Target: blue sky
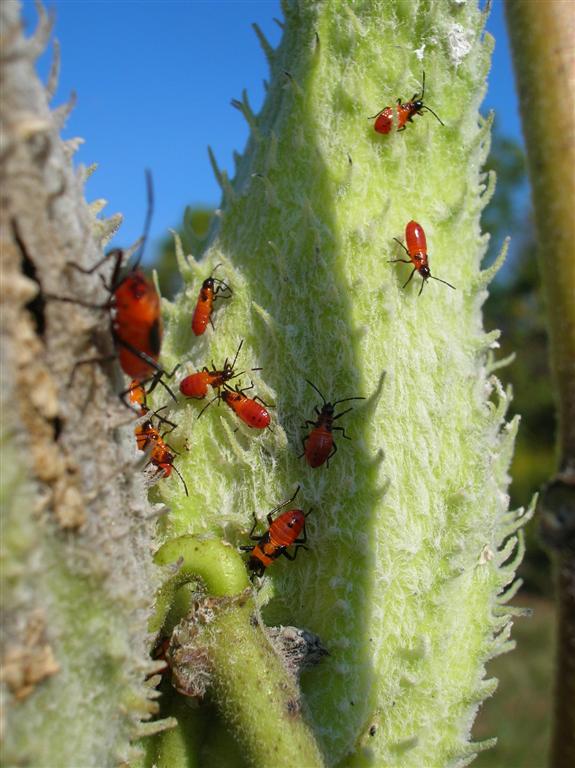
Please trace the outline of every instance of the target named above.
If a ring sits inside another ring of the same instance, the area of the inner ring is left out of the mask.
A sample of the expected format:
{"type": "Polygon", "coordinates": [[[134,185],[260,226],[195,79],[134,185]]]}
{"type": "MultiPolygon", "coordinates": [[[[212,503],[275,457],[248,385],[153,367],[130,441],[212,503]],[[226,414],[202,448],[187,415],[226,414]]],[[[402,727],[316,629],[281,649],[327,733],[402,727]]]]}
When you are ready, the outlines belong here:
{"type": "MultiPolygon", "coordinates": [[[[107,215],[120,211],[126,218],[115,243],[128,246],[141,232],[145,211],[144,168],[152,169],[155,189],[155,210],[151,234],[152,244],[179,224],[186,204],[217,205],[221,195],[208,160],[207,145],[212,146],[220,167],[233,171],[233,150],[243,151],[248,135],[245,119],[229,103],[247,89],[252,107],[258,112],[264,97],[263,79],[268,76],[265,58],[250,24],[257,22],[273,45],[278,44],[282,33],[274,18],[282,19],[279,0],[216,0],[175,2],[171,0],[47,0],[47,7],[56,10],[55,35],[61,43],[62,61],[60,81],[54,104],[65,102],[72,91],[77,93],[77,104],[64,131],[64,137],[81,136],[86,141],[76,157],[79,163],[100,165],[86,187],[88,199],[107,198],[107,215]]],[[[495,0],[487,27],[497,40],[485,109],[495,109],[499,132],[522,141],[502,0],[495,0]]],[[[24,0],[24,16],[28,31],[34,28],[36,14],[32,0],[24,0]]],[[[51,49],[39,62],[39,72],[45,79],[51,57],[51,49]]]]}

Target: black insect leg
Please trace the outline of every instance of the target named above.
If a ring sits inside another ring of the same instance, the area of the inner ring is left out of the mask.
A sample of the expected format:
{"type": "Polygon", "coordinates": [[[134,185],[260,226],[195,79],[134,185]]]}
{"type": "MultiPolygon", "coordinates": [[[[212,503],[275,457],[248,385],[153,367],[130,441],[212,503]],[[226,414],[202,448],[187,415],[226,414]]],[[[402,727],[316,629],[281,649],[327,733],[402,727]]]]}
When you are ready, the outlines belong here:
{"type": "Polygon", "coordinates": [[[402,287],[403,288],[404,288],[408,285],[412,278],[414,274],[417,270],[417,268],[414,268],[411,273],[407,281],[406,281],[402,287]]]}
{"type": "Polygon", "coordinates": [[[301,543],[297,543],[293,555],[289,553],[286,549],[282,550],[280,554],[287,558],[288,560],[292,561],[296,560],[297,552],[301,549],[309,550],[309,547],[301,543]]]}

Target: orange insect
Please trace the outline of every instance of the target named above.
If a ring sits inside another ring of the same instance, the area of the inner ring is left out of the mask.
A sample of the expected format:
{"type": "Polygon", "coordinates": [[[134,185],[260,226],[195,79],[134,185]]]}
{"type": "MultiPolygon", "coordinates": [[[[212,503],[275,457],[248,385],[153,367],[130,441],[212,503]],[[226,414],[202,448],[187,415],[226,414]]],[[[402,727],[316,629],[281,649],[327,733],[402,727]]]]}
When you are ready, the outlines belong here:
{"type": "Polygon", "coordinates": [[[241,551],[250,551],[251,555],[248,562],[248,567],[260,577],[270,565],[281,555],[290,560],[295,560],[299,549],[309,549],[304,545],[307,541],[306,518],[310,513],[305,514],[301,509],[291,509],[280,514],[274,521],[273,516],[294,500],[299,490],[299,485],[292,497],[276,507],[267,516],[269,529],[261,536],[254,536],[254,532],[259,523],[256,519],[249,536],[251,540],[256,541],[255,545],[240,546],[241,551]],[[296,547],[291,555],[287,550],[291,545],[296,547]]]}
{"type": "Polygon", "coordinates": [[[405,288],[412,278],[416,270],[423,278],[420,290],[418,295],[421,295],[424,286],[427,280],[431,278],[441,282],[454,289],[456,288],[446,281],[431,275],[428,263],[427,245],[425,233],[421,225],[411,219],[406,226],[405,236],[407,247],[397,238],[393,238],[405,250],[409,257],[409,260],[401,259],[390,260],[389,263],[396,263],[400,262],[413,265],[413,269],[408,279],[402,287],[405,288]]]}
{"type": "Polygon", "coordinates": [[[163,437],[153,425],[151,421],[148,420],[136,426],[134,432],[138,449],[149,452],[149,463],[153,465],[157,468],[157,473],[166,478],[171,475],[173,469],[179,477],[184,487],[187,496],[188,492],[187,486],[182,476],[174,464],[174,456],[175,452],[164,441],[163,437]]]}
{"type": "MultiPolygon", "coordinates": [[[[243,339],[239,345],[234,358],[231,364],[226,357],[222,370],[217,370],[212,361],[212,371],[205,367],[200,371],[183,378],[179,386],[181,394],[189,398],[204,399],[207,394],[210,386],[218,391],[218,396],[225,383],[238,376],[242,375],[243,371],[235,374],[234,368],[240,351],[243,344],[243,339]]],[[[252,368],[251,371],[260,370],[262,368],[252,368]]]]}
{"type": "MultiPolygon", "coordinates": [[[[148,206],[142,239],[135,262],[127,273],[121,274],[125,254],[124,250],[116,248],[109,252],[91,268],[86,269],[74,263],[70,265],[84,274],[91,274],[100,268],[105,261],[114,258],[114,265],[110,281],[104,285],[110,295],[104,304],[95,304],[78,299],[55,296],[51,298],[97,309],[109,311],[112,336],[120,365],[125,374],[141,384],[152,381],[152,390],[163,376],[171,377],[175,370],[168,375],[158,362],[163,334],[160,297],[152,281],[147,278],[139,267],[148,235],[153,211],[153,194],[151,174],[146,170],[148,206]]],[[[133,381],[131,387],[120,394],[122,401],[133,386],[133,381]]],[[[99,360],[84,360],[75,365],[79,365],[99,360]]],[[[161,382],[175,399],[168,386],[161,382]]]]}
{"type": "Polygon", "coordinates": [[[425,72],[423,72],[422,85],[422,94],[415,93],[410,101],[403,103],[399,97],[397,100],[397,105],[393,107],[388,106],[384,108],[379,112],[367,119],[375,119],[374,130],[381,134],[386,134],[390,133],[394,125],[394,112],[395,116],[396,131],[401,131],[405,130],[407,122],[412,122],[415,115],[423,116],[423,110],[430,111],[443,126],[444,124],[435,112],[424,103],[425,83],[425,72]]]}
{"type": "MultiPolygon", "coordinates": [[[[193,332],[196,336],[202,335],[205,331],[209,322],[213,327],[213,323],[211,317],[213,310],[213,305],[217,298],[229,299],[232,295],[232,290],[224,281],[214,278],[212,273],[210,277],[203,281],[192,319],[191,325],[193,332]]],[[[220,265],[219,263],[214,269],[214,272],[220,265]]]]}
{"type": "Polygon", "coordinates": [[[353,409],[351,407],[335,415],[335,406],[340,403],[355,400],[363,400],[365,397],[351,397],[337,400],[333,402],[328,402],[320,391],[313,383],[306,379],[307,383],[319,394],[323,402],[321,410],[316,406],[314,410],[318,418],[315,422],[307,419],[304,426],[313,425],[312,431],[302,440],[303,452],[299,457],[304,456],[307,463],[311,468],[316,468],[327,462],[329,467],[329,460],[337,452],[337,446],[334,440],[333,432],[337,430],[342,433],[342,437],[349,439],[342,427],[333,427],[333,422],[353,409]]]}
{"type": "Polygon", "coordinates": [[[147,170],[146,175],[148,195],[148,208],[141,245],[135,262],[129,272],[122,276],[121,272],[125,255],[123,249],[113,249],[91,268],[87,269],[74,265],[80,271],[90,274],[97,270],[106,260],[114,257],[115,261],[110,283],[105,285],[110,295],[108,301],[100,307],[110,311],[112,335],[117,348],[120,365],[125,373],[132,378],[142,382],[150,379],[163,370],[158,363],[163,333],[160,297],[152,281],[147,278],[139,267],[143,254],[150,227],[153,210],[153,194],[151,176],[147,170]]]}
{"type": "Polygon", "coordinates": [[[265,407],[271,407],[258,397],[250,398],[243,393],[252,388],[254,384],[243,390],[237,387],[233,389],[225,385],[222,393],[218,397],[224,401],[248,427],[259,429],[264,429],[270,425],[271,417],[265,407]]]}

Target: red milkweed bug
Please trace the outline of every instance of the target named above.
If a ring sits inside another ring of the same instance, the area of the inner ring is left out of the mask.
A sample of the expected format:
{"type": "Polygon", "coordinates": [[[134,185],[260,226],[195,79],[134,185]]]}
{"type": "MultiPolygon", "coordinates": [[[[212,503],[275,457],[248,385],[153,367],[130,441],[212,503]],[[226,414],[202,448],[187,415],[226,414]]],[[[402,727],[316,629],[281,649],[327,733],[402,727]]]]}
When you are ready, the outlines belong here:
{"type": "Polygon", "coordinates": [[[421,225],[411,219],[406,226],[405,236],[407,247],[397,238],[393,238],[405,250],[409,257],[409,260],[401,259],[390,260],[389,263],[397,263],[399,262],[413,265],[413,269],[408,279],[402,287],[405,288],[412,278],[416,270],[423,278],[420,290],[418,295],[421,295],[424,286],[427,280],[431,278],[441,282],[454,289],[456,288],[446,281],[431,275],[428,263],[427,245],[425,233],[421,225]]]}
{"type": "MultiPolygon", "coordinates": [[[[146,171],[147,201],[147,210],[143,233],[135,262],[127,273],[122,274],[122,267],[125,256],[124,250],[117,248],[110,251],[91,268],[86,269],[71,261],[70,266],[85,274],[91,274],[100,268],[109,259],[114,258],[114,266],[109,284],[101,277],[109,296],[104,304],[95,304],[78,299],[55,296],[51,298],[109,312],[112,336],[121,368],[133,381],[130,388],[121,393],[120,397],[125,403],[124,396],[129,394],[135,381],[142,385],[152,380],[151,391],[160,381],[174,399],[173,393],[161,379],[164,375],[169,378],[176,372],[167,373],[158,362],[163,334],[160,297],[152,281],[147,278],[139,267],[142,259],[149,232],[153,211],[153,189],[150,171],[146,171]]],[[[76,366],[99,361],[92,359],[77,362],[76,366]]]]}
{"type": "Polygon", "coordinates": [[[249,535],[250,539],[258,544],[241,546],[239,550],[252,552],[247,565],[256,575],[261,576],[267,568],[281,555],[292,561],[296,558],[299,549],[309,549],[305,545],[307,541],[306,519],[310,512],[306,513],[299,509],[291,509],[284,512],[273,519],[274,515],[293,501],[299,492],[299,485],[292,497],[276,507],[267,515],[268,529],[263,535],[254,536],[254,532],[259,523],[256,519],[249,535]],[[291,555],[287,550],[292,545],[296,547],[291,555]]]}
{"type": "MultiPolygon", "coordinates": [[[[238,376],[242,375],[243,371],[235,374],[235,365],[240,351],[243,344],[243,340],[241,340],[233,360],[231,364],[226,357],[222,370],[217,370],[213,362],[211,371],[206,366],[200,371],[185,377],[180,383],[179,387],[182,394],[189,398],[202,399],[206,397],[209,386],[217,390],[219,395],[221,389],[225,383],[238,376]]],[[[261,368],[252,368],[251,371],[261,370],[261,368]]]]}
{"type": "Polygon", "coordinates": [[[313,409],[318,417],[316,421],[306,420],[304,427],[309,425],[313,427],[310,433],[302,440],[303,452],[299,457],[305,456],[305,460],[310,467],[316,468],[329,461],[338,449],[334,440],[333,431],[340,431],[345,439],[350,439],[342,427],[333,427],[333,422],[353,409],[351,407],[336,415],[335,415],[335,406],[340,403],[355,400],[364,400],[366,397],[351,397],[337,400],[332,403],[327,401],[319,389],[311,381],[305,380],[322,398],[323,404],[320,412],[317,406],[313,409]]]}
{"type": "Polygon", "coordinates": [[[270,425],[271,417],[265,407],[271,407],[258,397],[250,398],[245,395],[245,391],[253,388],[253,384],[245,389],[234,388],[224,385],[223,392],[218,397],[224,401],[248,427],[259,429],[264,429],[270,425]]]}
{"type": "Polygon", "coordinates": [[[401,131],[405,130],[407,122],[412,122],[415,115],[423,116],[423,110],[431,112],[436,118],[441,125],[445,125],[438,116],[431,108],[424,104],[425,84],[425,72],[423,72],[422,85],[422,92],[420,96],[417,92],[412,96],[412,100],[404,103],[398,97],[396,107],[387,106],[379,112],[367,119],[375,119],[374,130],[381,134],[387,134],[391,132],[394,124],[394,111],[395,113],[395,122],[397,126],[396,130],[401,131]]]}
{"type": "MultiPolygon", "coordinates": [[[[212,275],[203,281],[193,315],[191,325],[193,332],[196,336],[202,335],[206,330],[208,322],[213,326],[211,317],[213,310],[213,305],[217,298],[229,299],[232,295],[232,290],[225,282],[216,278],[212,275]]],[[[221,265],[219,264],[214,268],[214,272],[221,265]]]]}
{"type": "Polygon", "coordinates": [[[157,468],[157,473],[166,478],[171,475],[173,469],[179,477],[184,487],[187,496],[188,492],[187,486],[182,476],[174,464],[174,456],[175,452],[168,445],[149,419],[146,421],[136,426],[134,432],[139,450],[149,452],[149,463],[153,465],[157,468]]]}

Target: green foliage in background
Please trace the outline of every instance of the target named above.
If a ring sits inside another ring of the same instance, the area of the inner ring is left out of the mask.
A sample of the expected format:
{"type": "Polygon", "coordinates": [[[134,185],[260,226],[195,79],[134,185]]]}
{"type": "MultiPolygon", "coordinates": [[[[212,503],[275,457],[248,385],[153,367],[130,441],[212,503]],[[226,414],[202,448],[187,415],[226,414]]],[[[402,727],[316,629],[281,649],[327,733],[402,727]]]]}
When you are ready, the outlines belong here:
{"type": "Polygon", "coordinates": [[[474,728],[475,738],[483,738],[496,731],[498,735],[498,742],[494,748],[479,755],[473,768],[543,768],[548,765],[548,754],[551,731],[553,660],[550,651],[555,645],[555,611],[552,601],[528,595],[522,599],[533,611],[533,615],[518,620],[514,632],[517,643],[517,650],[512,654],[493,661],[489,669],[499,680],[498,692],[484,704],[474,728]]]}
{"type": "MultiPolygon", "coordinates": [[[[197,253],[203,249],[206,243],[208,230],[215,212],[207,207],[196,207],[188,206],[184,214],[182,226],[178,228],[177,233],[185,253],[197,253]]],[[[157,274],[163,297],[172,300],[183,287],[182,277],[177,267],[176,254],[173,235],[167,235],[159,245],[157,249],[157,255],[152,266],[157,274]]]]}

